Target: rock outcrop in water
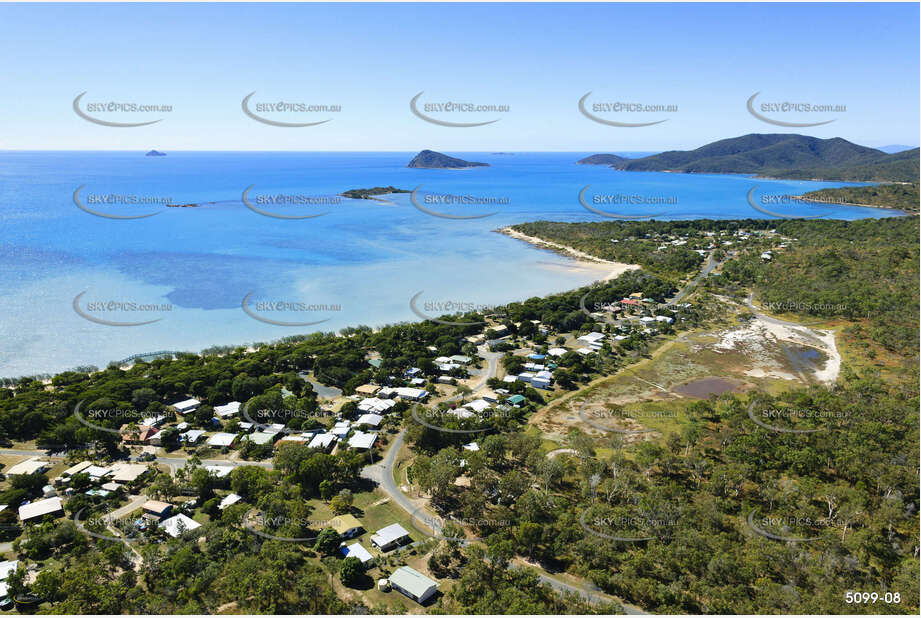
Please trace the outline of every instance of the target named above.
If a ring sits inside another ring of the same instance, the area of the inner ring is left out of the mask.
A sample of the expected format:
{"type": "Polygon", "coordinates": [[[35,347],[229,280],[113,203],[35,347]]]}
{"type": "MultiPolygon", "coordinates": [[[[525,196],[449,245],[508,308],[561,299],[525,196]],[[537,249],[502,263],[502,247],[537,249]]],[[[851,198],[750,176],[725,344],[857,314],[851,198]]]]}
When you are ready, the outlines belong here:
{"type": "Polygon", "coordinates": [[[414,157],[409,163],[407,167],[414,168],[445,169],[459,169],[490,166],[486,163],[467,161],[430,150],[423,150],[414,157]]]}

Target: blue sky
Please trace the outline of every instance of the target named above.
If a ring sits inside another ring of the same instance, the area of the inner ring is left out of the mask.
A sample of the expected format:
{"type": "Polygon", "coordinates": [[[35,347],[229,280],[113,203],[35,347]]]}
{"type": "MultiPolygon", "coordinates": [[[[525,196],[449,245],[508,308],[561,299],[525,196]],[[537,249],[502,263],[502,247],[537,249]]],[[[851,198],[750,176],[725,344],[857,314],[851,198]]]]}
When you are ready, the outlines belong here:
{"type": "Polygon", "coordinates": [[[866,4],[232,4],[0,5],[0,83],[5,94],[0,101],[0,149],[326,150],[469,151],[518,150],[627,151],[692,148],[717,139],[749,133],[799,132],[820,137],[839,136],[864,145],[917,144],[919,132],[919,4],[866,4]],[[84,100],[169,104],[171,113],[119,115],[121,122],[164,118],[156,125],[129,129],[99,126],[81,119],[72,111],[72,99],[87,90],[84,100]],[[792,121],[837,119],[829,125],[802,129],[784,128],[761,122],[746,111],[746,99],[759,90],[759,100],[845,104],[847,112],[776,117],[792,121]],[[643,128],[610,127],[589,120],[577,110],[578,99],[591,90],[593,101],[678,105],[677,113],[604,117],[632,122],[668,118],[667,122],[643,128]],[[282,101],[341,105],[340,113],[265,115],[280,120],[334,120],[318,127],[282,128],[260,124],[242,114],[241,99],[255,90],[254,102],[282,101]],[[479,128],[453,128],[423,122],[409,111],[409,100],[423,90],[423,103],[447,100],[510,106],[508,113],[431,115],[453,121],[502,120],[479,128]]]}

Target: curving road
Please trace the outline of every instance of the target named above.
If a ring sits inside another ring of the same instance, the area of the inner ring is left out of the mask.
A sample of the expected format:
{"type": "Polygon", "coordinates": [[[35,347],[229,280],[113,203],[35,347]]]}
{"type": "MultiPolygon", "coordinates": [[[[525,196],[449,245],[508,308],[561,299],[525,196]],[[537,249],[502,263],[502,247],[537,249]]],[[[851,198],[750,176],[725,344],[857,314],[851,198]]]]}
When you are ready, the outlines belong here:
{"type": "MultiPolygon", "coordinates": [[[[394,478],[393,474],[396,457],[402,447],[405,437],[405,428],[394,439],[383,459],[377,464],[365,467],[361,472],[361,476],[378,484],[382,491],[397,505],[411,515],[421,510],[427,517],[427,523],[433,524],[435,534],[440,534],[440,524],[441,518],[424,507],[418,507],[400,490],[394,478]]],[[[561,593],[575,593],[594,605],[606,602],[620,602],[626,614],[641,615],[647,613],[639,608],[625,603],[605,593],[592,584],[587,583],[582,586],[574,585],[558,579],[547,573],[529,565],[529,567],[535,570],[540,581],[561,593]]],[[[510,564],[509,568],[522,568],[510,564]]]]}

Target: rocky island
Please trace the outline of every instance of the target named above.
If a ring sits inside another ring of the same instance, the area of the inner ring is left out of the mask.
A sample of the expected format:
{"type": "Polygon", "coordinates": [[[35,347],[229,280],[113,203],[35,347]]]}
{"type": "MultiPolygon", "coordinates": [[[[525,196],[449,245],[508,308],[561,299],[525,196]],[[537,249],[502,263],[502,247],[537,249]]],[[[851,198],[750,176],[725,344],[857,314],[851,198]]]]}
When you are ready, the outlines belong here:
{"type": "Polygon", "coordinates": [[[607,165],[611,166],[622,165],[630,160],[627,158],[612,154],[594,154],[577,161],[577,164],[590,165],[607,165]]]}
{"type": "Polygon", "coordinates": [[[406,167],[415,168],[442,169],[463,169],[475,167],[486,167],[490,164],[479,162],[472,162],[453,157],[437,152],[429,150],[421,150],[409,163],[406,167]]]}
{"type": "Polygon", "coordinates": [[[158,151],[154,149],[147,152],[145,156],[152,157],[166,156],[166,153],[158,151]]]}
{"type": "Polygon", "coordinates": [[[411,193],[410,190],[401,189],[391,186],[379,187],[356,189],[352,189],[339,194],[343,197],[354,199],[375,199],[374,196],[387,194],[402,193],[411,193]]]}

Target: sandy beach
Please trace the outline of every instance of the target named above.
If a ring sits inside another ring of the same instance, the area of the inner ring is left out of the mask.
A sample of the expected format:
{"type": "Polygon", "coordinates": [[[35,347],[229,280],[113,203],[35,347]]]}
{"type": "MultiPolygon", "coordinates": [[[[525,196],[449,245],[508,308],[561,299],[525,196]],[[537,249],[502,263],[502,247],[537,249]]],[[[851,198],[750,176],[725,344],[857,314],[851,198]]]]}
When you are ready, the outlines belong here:
{"type": "Polygon", "coordinates": [[[497,232],[528,243],[542,249],[546,249],[573,259],[577,263],[569,265],[545,263],[546,266],[564,269],[575,272],[586,271],[597,273],[599,282],[613,279],[630,270],[639,269],[639,265],[621,263],[601,259],[570,247],[524,234],[508,227],[497,230],[497,232]]]}

